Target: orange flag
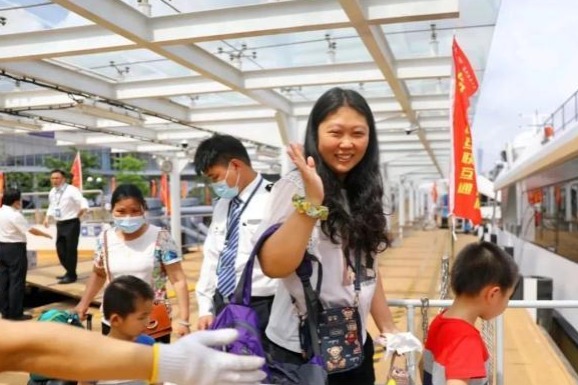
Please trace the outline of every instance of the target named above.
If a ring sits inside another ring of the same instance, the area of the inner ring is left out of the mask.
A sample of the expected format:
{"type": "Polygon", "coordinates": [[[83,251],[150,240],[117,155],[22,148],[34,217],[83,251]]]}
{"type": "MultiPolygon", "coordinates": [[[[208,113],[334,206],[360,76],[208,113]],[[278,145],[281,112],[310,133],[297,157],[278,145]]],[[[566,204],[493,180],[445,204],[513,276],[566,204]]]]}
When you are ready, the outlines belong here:
{"type": "Polygon", "coordinates": [[[72,181],[72,185],[76,187],[82,191],[83,187],[83,179],[80,152],[77,152],[76,156],[73,162],[71,169],[72,181]]]}
{"type": "Polygon", "coordinates": [[[155,179],[152,179],[150,182],[150,196],[154,198],[155,198],[158,196],[157,187],[157,183],[155,179]]]}
{"type": "Polygon", "coordinates": [[[163,173],[161,177],[161,198],[160,196],[161,201],[165,207],[167,215],[170,215],[171,212],[170,195],[168,177],[166,173],[163,173]]]}
{"type": "Polygon", "coordinates": [[[0,171],[0,206],[2,203],[2,198],[4,190],[4,173],[0,171]]]}
{"type": "Polygon", "coordinates": [[[467,113],[470,104],[469,99],[478,89],[478,83],[474,71],[465,55],[454,38],[452,48],[455,75],[453,113],[452,141],[453,145],[453,158],[451,164],[452,170],[450,188],[450,210],[455,217],[469,219],[475,224],[481,224],[481,217],[479,196],[477,186],[477,181],[473,151],[472,138],[467,113]]]}

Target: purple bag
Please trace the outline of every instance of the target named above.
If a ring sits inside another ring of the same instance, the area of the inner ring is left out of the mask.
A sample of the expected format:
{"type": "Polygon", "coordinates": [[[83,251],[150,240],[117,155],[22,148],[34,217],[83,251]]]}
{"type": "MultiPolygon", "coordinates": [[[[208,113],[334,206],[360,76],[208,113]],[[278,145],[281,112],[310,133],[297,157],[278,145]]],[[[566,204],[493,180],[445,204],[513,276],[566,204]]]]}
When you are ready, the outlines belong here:
{"type": "MultiPolygon", "coordinates": [[[[236,354],[243,355],[254,355],[266,358],[266,356],[261,339],[259,328],[258,315],[250,306],[252,291],[252,277],[255,257],[267,238],[276,231],[279,225],[275,225],[266,230],[261,236],[255,246],[247,262],[240,280],[230,301],[217,316],[210,328],[213,330],[227,328],[233,328],[237,330],[239,334],[239,338],[231,344],[225,347],[225,351],[236,354]]],[[[266,367],[263,369],[267,372],[266,367]]]]}

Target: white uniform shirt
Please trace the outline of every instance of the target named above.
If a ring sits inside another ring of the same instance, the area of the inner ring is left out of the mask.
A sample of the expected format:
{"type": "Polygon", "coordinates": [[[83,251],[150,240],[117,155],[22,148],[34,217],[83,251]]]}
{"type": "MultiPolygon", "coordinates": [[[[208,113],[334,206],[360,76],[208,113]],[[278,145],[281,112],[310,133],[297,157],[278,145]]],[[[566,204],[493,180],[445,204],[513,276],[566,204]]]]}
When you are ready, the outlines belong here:
{"type": "MultiPolygon", "coordinates": [[[[213,311],[213,296],[216,290],[217,282],[217,268],[220,255],[224,247],[227,229],[227,222],[230,199],[221,199],[216,203],[213,213],[212,221],[203,248],[204,257],[198,282],[195,290],[199,309],[199,316],[211,315],[213,311]]],[[[270,193],[266,188],[269,183],[260,174],[239,194],[239,198],[246,203],[252,192],[259,186],[248,205],[241,214],[238,246],[235,264],[236,282],[238,283],[247,261],[253,248],[252,239],[262,220],[270,193]]],[[[265,277],[256,258],[253,273],[252,296],[271,296],[275,294],[277,284],[277,280],[265,277]]]]}
{"type": "Polygon", "coordinates": [[[29,229],[29,225],[22,213],[12,207],[4,204],[0,209],[0,242],[7,243],[17,243],[26,242],[26,233],[29,229]]]}
{"type": "MultiPolygon", "coordinates": [[[[347,270],[347,265],[341,245],[332,243],[328,237],[322,232],[319,220],[314,229],[308,245],[308,251],[319,259],[322,265],[323,271],[320,299],[324,307],[332,307],[353,306],[355,293],[353,282],[346,282],[347,270]]],[[[306,314],[306,308],[302,284],[297,274],[293,273],[287,277],[281,279],[272,306],[270,319],[266,331],[267,337],[276,344],[295,352],[301,352],[298,328],[299,322],[298,314],[306,314]],[[297,301],[293,305],[292,298],[297,301]]],[[[302,180],[298,171],[293,171],[275,183],[271,192],[269,208],[257,233],[254,238],[255,242],[266,229],[275,224],[284,222],[295,210],[292,204],[292,198],[294,194],[305,196],[302,180]]],[[[363,269],[359,306],[359,310],[362,326],[363,342],[366,338],[366,325],[375,289],[375,276],[372,270],[363,269]]],[[[313,263],[313,273],[311,281],[314,288],[317,281],[317,263],[313,263]]],[[[375,261],[374,269],[378,265],[375,261]]]]}
{"type": "Polygon", "coordinates": [[[46,215],[52,216],[57,222],[77,218],[81,209],[88,209],[88,202],[82,195],[79,189],[74,186],[67,183],[65,183],[58,188],[53,187],[50,191],[49,196],[49,207],[46,215]]]}

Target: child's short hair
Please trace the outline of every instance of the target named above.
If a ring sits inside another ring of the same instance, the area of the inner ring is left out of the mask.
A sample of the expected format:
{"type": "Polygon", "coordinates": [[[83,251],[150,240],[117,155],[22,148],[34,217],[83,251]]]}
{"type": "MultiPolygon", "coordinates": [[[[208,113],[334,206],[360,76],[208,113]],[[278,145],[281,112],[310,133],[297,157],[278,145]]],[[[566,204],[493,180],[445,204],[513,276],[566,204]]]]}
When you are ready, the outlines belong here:
{"type": "Polygon", "coordinates": [[[484,287],[494,284],[500,287],[501,290],[505,291],[515,286],[518,279],[518,267],[514,260],[511,256],[496,245],[488,242],[475,242],[464,247],[458,254],[451,270],[451,286],[456,296],[465,295],[469,295],[474,296],[480,293],[484,287]]]}
{"type": "Polygon", "coordinates": [[[135,312],[137,299],[141,299],[145,301],[149,300],[153,301],[154,293],[151,286],[144,281],[134,276],[125,275],[116,278],[109,283],[105,290],[103,298],[103,310],[105,319],[109,321],[112,314],[117,314],[123,318],[130,314],[135,312]]]}

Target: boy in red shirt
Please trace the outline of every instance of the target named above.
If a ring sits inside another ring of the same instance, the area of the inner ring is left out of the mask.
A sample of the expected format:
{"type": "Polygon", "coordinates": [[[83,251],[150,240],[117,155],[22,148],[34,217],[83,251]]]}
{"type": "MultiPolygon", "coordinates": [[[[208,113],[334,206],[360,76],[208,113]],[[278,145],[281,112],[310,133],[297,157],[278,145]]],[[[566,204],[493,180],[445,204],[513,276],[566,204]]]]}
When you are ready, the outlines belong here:
{"type": "Polygon", "coordinates": [[[424,352],[424,378],[423,385],[487,385],[487,366],[489,355],[483,340],[475,324],[477,319],[489,320],[503,313],[514,290],[518,277],[518,268],[513,258],[494,244],[486,242],[477,242],[468,245],[459,253],[451,270],[451,285],[455,298],[451,307],[437,316],[430,325],[424,352]]]}

